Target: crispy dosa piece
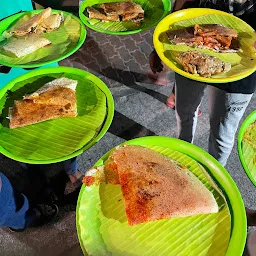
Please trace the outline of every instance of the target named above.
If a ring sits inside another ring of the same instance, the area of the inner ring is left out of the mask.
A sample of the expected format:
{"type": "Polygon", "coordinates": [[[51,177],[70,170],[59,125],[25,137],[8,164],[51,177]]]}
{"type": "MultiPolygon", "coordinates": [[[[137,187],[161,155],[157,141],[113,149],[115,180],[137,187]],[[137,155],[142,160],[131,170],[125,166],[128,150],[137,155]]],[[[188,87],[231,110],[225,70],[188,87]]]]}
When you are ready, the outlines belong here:
{"type": "Polygon", "coordinates": [[[20,58],[36,51],[41,48],[42,48],[51,44],[51,43],[48,39],[41,36],[35,34],[31,34],[23,38],[11,38],[9,42],[6,43],[3,47],[3,49],[12,53],[17,57],[20,58]]]}
{"type": "Polygon", "coordinates": [[[222,61],[218,58],[217,57],[202,53],[198,51],[188,51],[180,54],[177,58],[179,62],[183,67],[186,72],[193,74],[197,74],[203,77],[210,77],[217,74],[226,72],[230,70],[231,68],[231,64],[222,61]]]}
{"type": "Polygon", "coordinates": [[[87,10],[90,19],[97,19],[105,21],[120,21],[119,16],[117,15],[109,15],[105,14],[103,10],[101,9],[97,9],[92,7],[88,7],[87,10]]]}
{"type": "Polygon", "coordinates": [[[10,128],[15,128],[29,125],[48,120],[64,117],[77,117],[77,111],[75,89],[77,81],[69,79],[64,78],[60,78],[52,81],[41,88],[38,91],[31,95],[24,97],[24,100],[18,100],[14,102],[14,107],[9,109],[10,128]],[[69,84],[64,85],[69,81],[69,84]],[[60,83],[62,79],[64,82],[60,83]]]}
{"type": "Polygon", "coordinates": [[[100,4],[100,6],[98,7],[102,8],[107,15],[121,15],[131,13],[144,13],[144,11],[141,6],[135,3],[131,2],[115,2],[111,3],[106,3],[100,4]]]}
{"type": "Polygon", "coordinates": [[[65,106],[36,104],[29,100],[25,100],[23,101],[15,101],[15,103],[14,108],[10,109],[9,113],[10,121],[10,128],[16,128],[33,124],[41,122],[48,120],[64,117],[75,117],[77,114],[76,107],[71,105],[70,103],[65,106]]]}
{"type": "Polygon", "coordinates": [[[215,24],[206,24],[202,25],[196,24],[194,27],[194,33],[195,35],[206,36],[216,36],[216,35],[229,37],[236,38],[238,37],[238,34],[234,29],[225,27],[221,25],[215,24]]]}
{"type": "Polygon", "coordinates": [[[28,34],[29,33],[33,32],[40,23],[51,15],[51,9],[52,8],[48,7],[38,14],[34,15],[32,18],[25,22],[21,24],[17,27],[13,29],[10,33],[15,35],[18,36],[23,36],[28,34]]]}
{"type": "Polygon", "coordinates": [[[43,104],[56,105],[65,105],[69,103],[71,101],[75,101],[76,97],[75,92],[77,84],[77,81],[63,77],[59,78],[47,83],[35,92],[29,95],[24,95],[23,99],[31,100],[35,103],[43,104]]]}
{"type": "Polygon", "coordinates": [[[155,151],[139,146],[124,146],[116,149],[111,153],[104,166],[104,171],[98,167],[93,169],[87,173],[83,181],[88,185],[97,184],[103,181],[114,184],[120,184],[125,203],[125,208],[129,226],[133,225],[156,220],[168,218],[190,216],[198,214],[206,214],[218,212],[218,205],[212,194],[201,182],[198,178],[185,167],[155,151]]]}
{"type": "Polygon", "coordinates": [[[36,33],[49,32],[50,32],[59,28],[61,24],[64,20],[64,16],[63,13],[56,13],[58,14],[53,14],[41,22],[38,26],[36,30],[36,33]]]}

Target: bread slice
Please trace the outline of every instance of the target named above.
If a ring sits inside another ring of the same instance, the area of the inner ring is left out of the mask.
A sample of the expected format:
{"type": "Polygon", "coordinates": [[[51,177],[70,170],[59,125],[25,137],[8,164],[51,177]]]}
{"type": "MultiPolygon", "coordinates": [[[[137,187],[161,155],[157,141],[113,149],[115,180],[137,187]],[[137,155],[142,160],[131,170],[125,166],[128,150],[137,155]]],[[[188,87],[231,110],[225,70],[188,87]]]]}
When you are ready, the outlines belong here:
{"type": "Polygon", "coordinates": [[[38,14],[35,15],[27,21],[19,25],[13,29],[10,33],[15,35],[18,36],[23,36],[28,34],[29,33],[33,32],[40,23],[51,15],[51,9],[52,8],[48,7],[38,14]]]}
{"type": "Polygon", "coordinates": [[[75,92],[77,81],[69,79],[64,78],[60,78],[48,83],[33,94],[25,96],[23,100],[18,100],[14,102],[14,107],[9,109],[10,128],[16,128],[29,125],[48,120],[65,117],[76,117],[77,115],[76,97],[75,92]]]}
{"type": "Polygon", "coordinates": [[[11,38],[3,47],[4,50],[9,52],[13,54],[17,57],[20,58],[27,55],[32,53],[38,50],[39,49],[51,44],[51,42],[47,39],[38,35],[34,34],[32,34],[23,38],[11,38]]]}
{"type": "Polygon", "coordinates": [[[113,151],[110,155],[105,165],[105,181],[115,184],[120,183],[125,203],[125,209],[129,225],[133,225],[156,220],[168,218],[190,216],[198,214],[206,214],[218,212],[218,205],[213,195],[201,182],[198,178],[185,167],[155,151],[139,146],[123,146],[113,151]]]}

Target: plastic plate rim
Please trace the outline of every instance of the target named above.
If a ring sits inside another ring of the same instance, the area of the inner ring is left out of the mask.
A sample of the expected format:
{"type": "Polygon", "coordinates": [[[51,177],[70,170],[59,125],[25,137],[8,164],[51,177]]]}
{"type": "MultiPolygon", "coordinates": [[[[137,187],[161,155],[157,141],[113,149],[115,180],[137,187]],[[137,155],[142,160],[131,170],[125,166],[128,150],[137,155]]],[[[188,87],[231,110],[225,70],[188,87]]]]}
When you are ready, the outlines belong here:
{"type": "Polygon", "coordinates": [[[246,163],[245,162],[242,150],[242,146],[243,136],[245,131],[249,125],[255,121],[256,121],[256,109],[249,114],[243,122],[239,130],[238,136],[238,140],[237,142],[239,158],[244,169],[248,177],[254,185],[255,187],[256,185],[256,181],[253,177],[246,163]]]}
{"type": "MultiPolygon", "coordinates": [[[[231,230],[231,235],[227,249],[226,256],[242,255],[246,241],[247,231],[247,226],[246,215],[243,201],[240,193],[234,181],[230,175],[220,163],[210,155],[202,149],[194,145],[184,141],[179,140],[179,139],[162,136],[148,136],[127,141],[119,145],[148,145],[161,146],[169,148],[178,151],[187,155],[202,164],[206,166],[211,176],[215,178],[221,186],[225,193],[226,194],[231,216],[232,223],[231,230]],[[168,144],[175,144],[175,147],[165,146],[168,144]],[[225,183],[227,183],[230,185],[225,187],[225,183]]],[[[84,184],[80,191],[77,203],[76,212],[76,223],[77,231],[79,242],[84,253],[84,255],[87,255],[86,249],[83,246],[79,232],[80,232],[79,218],[79,209],[85,186],[84,184]]],[[[94,166],[101,165],[106,158],[109,154],[114,148],[106,153],[96,162],[94,166]]]]}
{"type": "MultiPolygon", "coordinates": [[[[82,21],[77,17],[71,13],[59,10],[56,10],[52,9],[53,14],[54,13],[59,13],[61,12],[67,15],[71,15],[73,20],[74,19],[79,23],[81,27],[80,36],[76,46],[64,55],[61,56],[52,60],[47,61],[42,63],[26,64],[11,64],[7,62],[0,60],[0,65],[3,65],[14,68],[35,68],[40,67],[57,62],[62,60],[70,56],[77,51],[81,47],[84,42],[86,38],[87,33],[84,25],[82,21]]],[[[30,13],[35,14],[39,13],[43,10],[34,10],[30,11],[26,11],[7,17],[7,18],[0,21],[0,25],[2,22],[6,22],[9,20],[13,20],[12,22],[16,21],[18,19],[22,16],[30,13]],[[17,18],[14,20],[12,19],[17,18]]],[[[0,34],[4,33],[4,29],[2,32],[0,28],[0,34]]],[[[11,23],[5,28],[6,30],[11,24],[11,23]]]]}
{"type": "MultiPolygon", "coordinates": [[[[86,1],[83,1],[79,8],[79,16],[83,23],[88,27],[93,30],[98,32],[107,34],[112,35],[130,35],[142,32],[150,29],[156,26],[159,22],[159,20],[153,23],[152,23],[150,27],[148,25],[147,27],[133,30],[125,31],[111,31],[102,29],[95,26],[91,24],[87,20],[84,14],[84,12],[86,8],[86,1]]],[[[160,20],[161,20],[171,11],[171,7],[172,5],[170,1],[168,8],[169,9],[164,10],[164,12],[160,20]]]]}
{"type": "Polygon", "coordinates": [[[17,156],[16,156],[8,151],[0,145],[0,153],[14,160],[21,162],[32,164],[46,164],[55,163],[66,160],[70,159],[79,155],[91,147],[96,143],[104,136],[111,124],[114,116],[114,100],[112,95],[109,89],[105,83],[101,79],[89,72],[77,68],[69,67],[59,66],[57,67],[53,67],[38,69],[24,74],[10,81],[5,87],[0,90],[0,100],[6,92],[14,86],[17,82],[26,80],[34,76],[46,74],[50,74],[59,73],[63,72],[70,73],[82,74],[92,81],[106,96],[107,106],[107,111],[106,118],[99,132],[95,138],[90,141],[90,142],[79,149],[68,155],[64,157],[54,159],[46,160],[37,160],[27,159],[17,156]]]}
{"type": "Polygon", "coordinates": [[[187,13],[194,13],[193,17],[181,19],[180,20],[192,19],[197,17],[212,14],[218,14],[226,16],[232,16],[232,18],[244,23],[254,31],[253,28],[237,17],[225,12],[213,9],[205,8],[190,8],[188,9],[181,10],[170,14],[161,20],[155,29],[153,35],[153,44],[156,51],[158,55],[161,59],[166,65],[177,73],[192,80],[195,80],[200,82],[209,83],[222,83],[233,82],[244,78],[250,75],[256,71],[256,66],[242,75],[235,75],[230,78],[207,78],[191,74],[181,69],[174,65],[172,61],[165,57],[162,48],[162,44],[159,40],[159,35],[163,32],[161,28],[163,23],[167,23],[170,25],[176,22],[171,22],[173,17],[185,17],[187,13]],[[200,11],[201,15],[196,14],[200,11]]]}

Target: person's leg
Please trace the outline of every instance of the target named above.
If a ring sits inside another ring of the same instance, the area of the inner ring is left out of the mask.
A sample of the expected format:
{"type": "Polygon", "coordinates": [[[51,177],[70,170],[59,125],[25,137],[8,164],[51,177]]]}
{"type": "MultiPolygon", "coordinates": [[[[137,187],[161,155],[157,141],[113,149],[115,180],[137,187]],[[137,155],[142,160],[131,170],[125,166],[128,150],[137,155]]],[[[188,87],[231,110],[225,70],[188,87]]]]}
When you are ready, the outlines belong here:
{"type": "Polygon", "coordinates": [[[228,93],[215,87],[210,86],[209,93],[209,101],[210,129],[209,143],[208,152],[220,162],[224,167],[225,165],[234,145],[235,134],[238,128],[239,123],[251,99],[252,94],[228,93]]]}
{"type": "Polygon", "coordinates": [[[38,224],[43,224],[51,219],[57,215],[58,211],[58,207],[53,204],[41,204],[31,208],[30,207],[27,197],[24,195],[15,191],[7,177],[4,174],[0,173],[0,227],[10,227],[13,231],[22,230],[33,225],[38,224]]]}
{"type": "Polygon", "coordinates": [[[9,227],[17,229],[23,229],[33,224],[36,218],[36,213],[30,210],[29,209],[29,205],[28,200],[25,195],[15,192],[9,180],[4,174],[0,173],[0,177],[2,185],[0,192],[0,227],[9,227]]]}
{"type": "Polygon", "coordinates": [[[178,130],[178,138],[189,142],[193,142],[193,139],[196,127],[197,121],[197,116],[198,111],[204,92],[206,85],[202,83],[196,81],[190,80],[175,73],[176,85],[175,89],[176,101],[176,114],[178,130]]]}
{"type": "Polygon", "coordinates": [[[82,182],[83,174],[78,170],[77,157],[74,157],[74,158],[67,160],[63,162],[64,166],[64,169],[68,176],[70,180],[71,181],[67,183],[66,186],[64,193],[64,194],[68,194],[71,193],[81,186],[82,182]]]}

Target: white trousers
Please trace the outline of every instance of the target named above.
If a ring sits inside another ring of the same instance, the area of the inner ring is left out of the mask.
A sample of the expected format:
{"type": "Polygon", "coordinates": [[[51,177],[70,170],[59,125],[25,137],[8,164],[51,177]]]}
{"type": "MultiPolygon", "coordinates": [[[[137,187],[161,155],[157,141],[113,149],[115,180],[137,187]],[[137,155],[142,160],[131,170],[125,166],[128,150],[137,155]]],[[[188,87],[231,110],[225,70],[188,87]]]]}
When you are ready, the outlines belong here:
{"type": "MultiPolygon", "coordinates": [[[[238,128],[239,123],[251,99],[253,94],[229,93],[213,86],[209,86],[209,94],[208,103],[210,122],[210,132],[208,148],[208,152],[220,162],[223,166],[225,165],[234,145],[235,134],[238,128]]],[[[176,84],[175,90],[176,100],[176,114],[178,130],[178,138],[189,142],[193,142],[197,121],[197,111],[203,98],[205,89],[207,84],[202,83],[188,79],[177,74],[175,74],[176,84]]]]}

